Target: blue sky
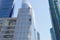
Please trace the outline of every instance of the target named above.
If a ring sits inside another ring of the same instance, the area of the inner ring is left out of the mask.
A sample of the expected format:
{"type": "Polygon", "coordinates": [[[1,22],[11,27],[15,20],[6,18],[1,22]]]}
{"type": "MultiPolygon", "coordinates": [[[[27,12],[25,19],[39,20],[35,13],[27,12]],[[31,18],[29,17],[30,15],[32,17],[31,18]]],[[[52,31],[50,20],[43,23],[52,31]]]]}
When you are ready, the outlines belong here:
{"type": "MultiPolygon", "coordinates": [[[[39,31],[40,35],[40,40],[51,40],[50,29],[52,27],[50,14],[49,9],[49,5],[48,0],[30,0],[30,4],[31,3],[33,8],[35,12],[36,19],[36,23],[37,31],[39,31]]],[[[15,5],[14,16],[17,16],[18,9],[21,7],[22,0],[15,0],[15,5]]]]}

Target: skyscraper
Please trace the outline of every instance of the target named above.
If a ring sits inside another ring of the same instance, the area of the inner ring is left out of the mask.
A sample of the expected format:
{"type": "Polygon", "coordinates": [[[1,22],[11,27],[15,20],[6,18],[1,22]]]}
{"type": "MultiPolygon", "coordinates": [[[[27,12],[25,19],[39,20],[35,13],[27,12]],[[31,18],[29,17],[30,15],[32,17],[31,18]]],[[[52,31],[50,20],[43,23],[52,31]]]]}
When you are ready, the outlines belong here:
{"type": "Polygon", "coordinates": [[[36,40],[35,37],[34,27],[35,28],[33,13],[32,6],[30,4],[28,0],[23,0],[22,3],[22,8],[19,9],[19,13],[17,19],[17,21],[15,30],[15,34],[14,38],[16,38],[13,40],[36,40]]]}
{"type": "Polygon", "coordinates": [[[13,1],[15,0],[0,0],[0,18],[2,18],[11,17],[13,12],[13,8],[14,10],[13,5],[13,1]]]}
{"type": "Polygon", "coordinates": [[[37,39],[40,40],[40,34],[41,33],[37,32],[37,39]]]}
{"type": "Polygon", "coordinates": [[[51,13],[52,22],[53,28],[55,35],[55,40],[60,40],[60,16],[58,4],[58,0],[49,0],[49,4],[51,13]]]}

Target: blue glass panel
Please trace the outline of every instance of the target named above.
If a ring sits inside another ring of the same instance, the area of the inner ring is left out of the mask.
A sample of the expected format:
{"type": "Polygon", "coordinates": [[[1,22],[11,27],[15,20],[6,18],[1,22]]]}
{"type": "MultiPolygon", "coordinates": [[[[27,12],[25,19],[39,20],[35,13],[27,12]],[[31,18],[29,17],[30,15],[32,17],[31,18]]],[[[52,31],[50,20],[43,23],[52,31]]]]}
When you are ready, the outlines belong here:
{"type": "Polygon", "coordinates": [[[50,31],[52,40],[55,40],[55,34],[53,28],[51,28],[50,31]]]}
{"type": "Polygon", "coordinates": [[[12,7],[13,1],[12,2],[10,1],[2,1],[0,5],[1,8],[8,8],[12,7]]]}
{"type": "Polygon", "coordinates": [[[11,16],[13,12],[12,13],[13,9],[12,11],[13,7],[13,1],[15,0],[0,0],[0,18],[8,17],[12,17],[11,16]]]}
{"type": "Polygon", "coordinates": [[[57,4],[56,5],[57,0],[49,0],[50,9],[51,13],[52,20],[53,28],[56,38],[56,40],[60,40],[60,36],[59,27],[59,23],[57,17],[59,13],[58,11],[57,4]]]}

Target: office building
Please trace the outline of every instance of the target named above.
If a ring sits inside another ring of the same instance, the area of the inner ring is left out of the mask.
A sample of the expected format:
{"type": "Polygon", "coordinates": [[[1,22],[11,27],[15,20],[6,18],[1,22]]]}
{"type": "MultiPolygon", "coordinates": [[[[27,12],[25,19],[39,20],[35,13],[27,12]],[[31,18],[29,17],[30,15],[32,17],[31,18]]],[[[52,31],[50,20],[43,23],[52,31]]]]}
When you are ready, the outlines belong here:
{"type": "Polygon", "coordinates": [[[16,18],[0,18],[0,40],[13,40],[14,36],[15,26],[16,28],[15,24],[16,26],[16,18]]]}
{"type": "Polygon", "coordinates": [[[13,3],[14,0],[0,0],[0,18],[7,18],[12,16],[14,7],[12,6],[14,6],[13,3]]]}
{"type": "Polygon", "coordinates": [[[37,40],[40,40],[40,34],[41,33],[37,32],[37,40]]]}
{"type": "Polygon", "coordinates": [[[15,39],[13,40],[36,40],[35,37],[34,33],[35,35],[34,30],[35,27],[34,22],[33,11],[32,7],[29,2],[28,0],[23,0],[22,2],[22,6],[19,10],[17,19],[16,23],[17,21],[16,25],[14,37],[15,39]]]}
{"type": "Polygon", "coordinates": [[[51,39],[54,40],[55,40],[55,34],[53,28],[51,28],[50,31],[51,35],[51,39]]]}
{"type": "Polygon", "coordinates": [[[49,4],[51,13],[50,12],[51,15],[53,28],[55,36],[55,40],[60,40],[60,25],[59,27],[60,23],[60,16],[58,4],[58,0],[49,0],[49,4]]]}

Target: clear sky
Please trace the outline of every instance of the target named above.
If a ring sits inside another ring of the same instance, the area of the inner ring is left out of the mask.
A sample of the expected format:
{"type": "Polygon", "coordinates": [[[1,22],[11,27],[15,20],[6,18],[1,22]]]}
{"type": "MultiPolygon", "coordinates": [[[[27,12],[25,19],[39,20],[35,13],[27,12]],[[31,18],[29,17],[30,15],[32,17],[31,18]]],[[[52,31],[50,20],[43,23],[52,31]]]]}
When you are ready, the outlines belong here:
{"type": "MultiPolygon", "coordinates": [[[[35,12],[36,19],[36,23],[37,31],[39,31],[40,35],[40,40],[51,40],[50,29],[52,27],[51,23],[51,19],[49,9],[49,5],[48,0],[30,0],[30,4],[31,3],[33,8],[35,12]]],[[[18,8],[22,7],[21,6],[22,0],[15,0],[15,5],[14,16],[17,16],[18,8]]]]}

